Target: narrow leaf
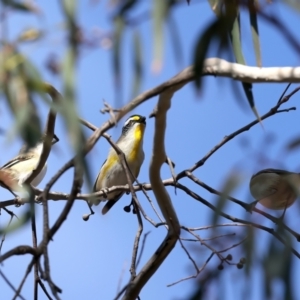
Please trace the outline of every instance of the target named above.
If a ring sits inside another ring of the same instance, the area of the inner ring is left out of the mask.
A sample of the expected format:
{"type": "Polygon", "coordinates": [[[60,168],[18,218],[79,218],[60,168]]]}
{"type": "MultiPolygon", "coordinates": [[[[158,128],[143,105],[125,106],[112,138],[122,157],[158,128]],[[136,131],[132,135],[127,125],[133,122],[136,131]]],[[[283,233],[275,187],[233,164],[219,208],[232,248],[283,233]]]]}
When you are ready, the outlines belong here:
{"type": "Polygon", "coordinates": [[[121,84],[121,54],[122,40],[124,28],[124,20],[120,17],[118,17],[114,19],[115,30],[114,31],[114,40],[115,40],[113,48],[113,68],[115,80],[116,90],[120,90],[121,84]]]}
{"type": "Polygon", "coordinates": [[[209,3],[214,13],[218,16],[220,16],[221,12],[222,3],[223,5],[224,1],[222,0],[208,0],[209,3]]]}
{"type": "Polygon", "coordinates": [[[286,150],[291,151],[291,150],[295,150],[300,147],[300,136],[290,141],[286,146],[286,150]]]}
{"type": "Polygon", "coordinates": [[[259,121],[262,126],[263,126],[260,116],[255,106],[253,93],[252,90],[252,84],[250,83],[242,82],[242,85],[246,96],[249,104],[258,121],[259,121]]]}
{"type": "Polygon", "coordinates": [[[142,49],[140,35],[138,31],[135,31],[133,37],[133,66],[134,72],[133,85],[132,96],[134,97],[138,92],[140,88],[142,75],[142,49]]]}
{"type": "Polygon", "coordinates": [[[1,0],[1,1],[3,5],[22,12],[38,13],[38,10],[36,6],[34,6],[27,1],[20,2],[11,0],[1,0]]]}
{"type": "Polygon", "coordinates": [[[183,53],[182,44],[179,35],[179,33],[176,22],[171,15],[172,14],[169,14],[167,20],[167,24],[169,29],[171,41],[172,45],[173,44],[172,48],[174,49],[175,59],[178,65],[178,67],[181,67],[183,64],[183,53]]]}
{"type": "Polygon", "coordinates": [[[121,1],[121,3],[118,9],[119,9],[118,16],[122,17],[123,18],[127,12],[128,12],[134,8],[134,6],[139,2],[136,0],[124,0],[126,1],[121,1]]]}
{"type": "Polygon", "coordinates": [[[251,0],[249,6],[249,14],[251,30],[252,38],[254,46],[256,61],[257,66],[260,67],[262,66],[261,52],[260,47],[259,33],[257,19],[257,14],[256,9],[255,0],[251,0]]]}
{"type": "Polygon", "coordinates": [[[197,42],[195,47],[194,58],[194,62],[195,84],[198,91],[201,87],[201,82],[202,74],[204,63],[209,47],[213,41],[217,41],[221,47],[226,48],[228,47],[228,35],[226,27],[226,20],[224,17],[220,17],[208,25],[204,31],[200,36],[197,42]]]}
{"type": "Polygon", "coordinates": [[[240,181],[240,177],[237,173],[233,173],[227,177],[225,181],[222,190],[221,188],[222,194],[218,198],[216,206],[216,210],[214,214],[212,215],[212,219],[211,223],[214,225],[218,223],[217,222],[219,217],[219,212],[221,212],[225,206],[227,202],[227,199],[228,197],[235,188],[239,185],[240,181]]]}
{"type": "Polygon", "coordinates": [[[155,0],[153,2],[153,54],[152,69],[154,73],[157,73],[161,71],[163,60],[164,36],[163,31],[164,31],[163,24],[164,26],[164,21],[167,9],[167,1],[155,0]]]}

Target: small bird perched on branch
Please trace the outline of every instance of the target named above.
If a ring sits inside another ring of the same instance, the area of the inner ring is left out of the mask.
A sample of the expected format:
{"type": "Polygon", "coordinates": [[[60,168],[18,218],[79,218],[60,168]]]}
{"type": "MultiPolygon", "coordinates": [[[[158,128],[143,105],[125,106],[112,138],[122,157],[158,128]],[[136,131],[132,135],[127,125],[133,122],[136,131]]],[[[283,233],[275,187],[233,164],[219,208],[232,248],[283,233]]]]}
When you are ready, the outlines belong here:
{"type": "MultiPolygon", "coordinates": [[[[23,184],[37,166],[42,153],[43,148],[44,136],[37,144],[35,147],[30,148],[25,144],[19,152],[19,154],[0,168],[0,185],[8,189],[12,192],[20,192],[24,191],[23,184]]],[[[33,186],[37,186],[41,182],[45,175],[47,170],[47,164],[45,164],[43,168],[39,174],[33,179],[31,183],[33,186]]],[[[53,145],[60,140],[55,135],[50,145],[53,145]]]]}
{"type": "Polygon", "coordinates": [[[285,209],[289,207],[294,203],[298,196],[300,191],[300,174],[283,170],[273,169],[266,169],[258,172],[257,174],[253,175],[250,181],[250,191],[253,197],[263,205],[264,207],[275,210],[280,210],[285,209]]]}
{"type": "MultiPolygon", "coordinates": [[[[130,171],[129,171],[132,183],[138,175],[142,164],[144,160],[143,142],[143,138],[146,125],[146,118],[139,115],[131,115],[126,121],[123,127],[121,135],[116,144],[124,154],[130,171]],[[133,177],[131,174],[132,171],[133,177]]],[[[94,193],[104,189],[119,185],[126,185],[128,182],[120,160],[118,155],[114,149],[110,148],[107,158],[103,164],[98,175],[93,188],[94,193]]],[[[91,200],[91,204],[97,205],[102,201],[108,201],[102,210],[102,214],[106,214],[117,201],[121,198],[124,193],[123,191],[116,191],[107,195],[107,198],[103,197],[91,200]]]]}

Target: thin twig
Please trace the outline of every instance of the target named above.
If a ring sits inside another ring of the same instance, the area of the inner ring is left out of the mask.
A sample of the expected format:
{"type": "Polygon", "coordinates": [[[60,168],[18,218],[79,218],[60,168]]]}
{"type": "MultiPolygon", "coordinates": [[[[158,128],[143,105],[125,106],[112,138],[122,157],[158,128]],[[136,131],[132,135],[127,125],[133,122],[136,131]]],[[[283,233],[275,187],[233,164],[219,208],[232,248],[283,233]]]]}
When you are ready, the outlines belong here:
{"type": "Polygon", "coordinates": [[[267,227],[259,224],[234,217],[230,216],[230,215],[218,210],[216,207],[206,200],[204,199],[200,196],[183,185],[178,183],[177,187],[184,191],[193,198],[199,201],[212,210],[219,213],[220,215],[221,216],[234,222],[237,222],[249,225],[267,232],[271,234],[272,235],[284,245],[291,250],[291,251],[294,255],[300,259],[300,255],[294,248],[290,246],[290,244],[286,241],[272,228],[267,227]]]}
{"type": "MultiPolygon", "coordinates": [[[[8,223],[6,228],[8,229],[12,221],[14,216],[17,218],[17,216],[11,211],[6,208],[2,208],[10,215],[10,219],[8,223]]],[[[1,252],[3,244],[5,240],[7,231],[5,230],[2,236],[2,238],[0,244],[0,254],[1,256],[1,252]]]]}
{"type": "Polygon", "coordinates": [[[14,296],[12,300],[18,299],[16,298],[19,297],[21,290],[27,278],[31,271],[35,261],[35,258],[32,258],[32,259],[28,266],[27,267],[25,274],[17,290],[16,291],[14,296]]]}
{"type": "Polygon", "coordinates": [[[197,278],[197,277],[204,269],[215,254],[216,253],[212,252],[211,253],[204,264],[202,266],[200,269],[198,267],[197,273],[194,275],[189,276],[181,279],[177,281],[167,285],[167,287],[170,287],[179,283],[183,281],[188,280],[193,278],[197,278]]]}
{"type": "Polygon", "coordinates": [[[150,233],[150,231],[146,233],[145,232],[143,239],[140,252],[139,255],[139,256],[136,263],[136,267],[138,267],[139,264],[143,253],[147,237],[150,233]]]}
{"type": "MultiPolygon", "coordinates": [[[[9,280],[0,269],[0,274],[9,287],[10,287],[16,294],[17,290],[12,284],[9,280]]],[[[18,297],[23,300],[25,300],[25,298],[21,295],[19,293],[18,297]]]]}
{"type": "MultiPolygon", "coordinates": [[[[35,208],[33,203],[32,202],[31,209],[31,222],[32,240],[33,248],[36,249],[37,249],[37,236],[36,229],[35,212],[35,208]]],[[[38,300],[38,282],[39,278],[38,271],[38,262],[36,259],[34,262],[34,300],[38,300]]]]}
{"type": "MultiPolygon", "coordinates": [[[[181,179],[181,178],[185,177],[185,174],[187,171],[192,172],[198,168],[204,165],[205,162],[218,150],[228,142],[240,134],[244,132],[249,130],[252,127],[260,122],[260,121],[256,119],[256,120],[239,129],[227,136],[222,139],[222,141],[209,151],[204,157],[194,164],[194,166],[181,172],[177,175],[177,180],[181,179]]],[[[299,91],[300,87],[299,87],[295,89],[295,90],[285,97],[277,104],[272,108],[271,108],[269,112],[263,115],[260,120],[263,120],[278,113],[284,112],[288,112],[291,110],[296,110],[295,106],[287,109],[281,110],[279,110],[279,109],[281,105],[289,100],[295,93],[299,91]]]]}

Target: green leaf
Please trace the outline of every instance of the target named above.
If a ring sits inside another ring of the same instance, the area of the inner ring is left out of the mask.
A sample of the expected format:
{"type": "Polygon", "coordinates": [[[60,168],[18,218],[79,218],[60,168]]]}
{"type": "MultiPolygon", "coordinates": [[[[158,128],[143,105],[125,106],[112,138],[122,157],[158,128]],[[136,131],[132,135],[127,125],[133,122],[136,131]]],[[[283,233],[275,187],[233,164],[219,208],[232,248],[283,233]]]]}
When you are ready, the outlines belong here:
{"type": "Polygon", "coordinates": [[[167,20],[167,22],[170,34],[171,41],[173,45],[172,46],[173,49],[177,49],[174,52],[175,56],[175,60],[180,68],[183,64],[183,53],[182,44],[180,39],[176,21],[174,20],[170,14],[169,13],[167,20]]]}
{"type": "Polygon", "coordinates": [[[37,8],[26,1],[20,2],[21,1],[5,0],[1,0],[1,1],[3,5],[11,8],[17,10],[24,12],[38,13],[36,12],[38,12],[37,8]]]}
{"type": "Polygon", "coordinates": [[[225,2],[225,15],[227,20],[227,24],[233,48],[233,52],[237,62],[245,65],[245,60],[242,51],[241,41],[240,30],[240,18],[239,9],[238,5],[233,2],[225,2]]]}
{"type": "Polygon", "coordinates": [[[294,9],[296,9],[299,13],[300,11],[300,2],[297,0],[284,0],[285,3],[289,5],[294,9]]]}
{"type": "Polygon", "coordinates": [[[221,12],[222,6],[224,2],[223,0],[210,0],[208,1],[214,13],[218,16],[220,16],[221,12]]]}
{"type": "Polygon", "coordinates": [[[283,230],[279,228],[277,233],[285,236],[281,237],[285,240],[285,245],[283,245],[273,238],[270,242],[268,251],[263,261],[263,267],[265,278],[265,291],[266,299],[272,295],[272,285],[276,279],[281,279],[284,284],[285,292],[285,297],[282,299],[293,299],[291,291],[291,282],[292,262],[291,258],[292,254],[290,250],[291,244],[291,239],[287,234],[283,234],[283,230]]]}
{"type": "Polygon", "coordinates": [[[32,28],[25,30],[19,35],[17,40],[20,42],[25,42],[23,41],[30,42],[35,41],[39,39],[44,35],[43,31],[39,30],[35,28],[32,28]]]}
{"type": "Polygon", "coordinates": [[[75,19],[75,15],[76,11],[77,1],[75,0],[63,0],[64,13],[65,13],[69,20],[75,19]]]}
{"type": "Polygon", "coordinates": [[[153,2],[153,13],[152,11],[153,17],[153,55],[152,70],[156,73],[160,71],[162,66],[163,60],[164,38],[164,27],[163,27],[166,14],[167,10],[167,1],[155,0],[153,2]]]}
{"type": "Polygon", "coordinates": [[[193,62],[194,60],[195,85],[198,90],[201,88],[201,82],[202,74],[204,63],[205,58],[209,48],[212,42],[216,40],[220,44],[221,49],[226,48],[228,49],[228,33],[227,29],[226,18],[221,16],[221,17],[215,20],[207,26],[203,33],[202,32],[196,44],[195,48],[194,57],[193,62]]]}
{"type": "Polygon", "coordinates": [[[291,151],[291,150],[295,150],[300,147],[300,136],[297,136],[299,137],[293,139],[289,142],[288,143],[286,146],[286,150],[291,151]]]}
{"type": "Polygon", "coordinates": [[[216,210],[214,214],[212,214],[212,219],[211,223],[214,225],[218,223],[217,222],[219,217],[219,212],[223,211],[223,209],[225,206],[227,202],[227,199],[228,197],[235,188],[239,185],[240,181],[240,177],[237,173],[233,173],[226,178],[223,188],[221,189],[222,193],[218,198],[216,205],[216,210]]]}
{"type": "Polygon", "coordinates": [[[113,47],[113,68],[115,80],[116,90],[120,90],[121,82],[121,54],[122,40],[124,28],[124,19],[120,17],[118,17],[114,19],[115,28],[114,33],[114,39],[115,41],[113,47]]]}
{"type": "Polygon", "coordinates": [[[128,12],[134,8],[134,6],[139,2],[136,0],[124,0],[126,1],[122,1],[118,9],[119,9],[118,16],[123,18],[126,14],[128,12]]]}
{"type": "MultiPolygon", "coordinates": [[[[251,226],[247,226],[246,229],[246,234],[247,238],[243,244],[242,245],[243,248],[245,253],[245,257],[247,262],[245,265],[245,268],[244,268],[247,275],[250,276],[251,269],[252,265],[255,247],[255,232],[253,227],[251,226]]],[[[248,212],[247,215],[248,216],[249,216],[248,212]]]]}
{"type": "Polygon", "coordinates": [[[255,0],[251,0],[249,3],[249,14],[251,30],[252,38],[254,46],[256,61],[257,66],[260,67],[262,66],[261,52],[260,47],[259,33],[257,20],[257,16],[255,0]]]}
{"type": "Polygon", "coordinates": [[[246,96],[249,104],[258,121],[262,124],[260,116],[255,106],[253,93],[252,90],[252,84],[250,83],[242,82],[242,85],[246,96]]]}
{"type": "Polygon", "coordinates": [[[34,146],[41,136],[41,126],[35,103],[33,100],[32,95],[33,91],[29,83],[31,78],[31,74],[27,72],[25,63],[28,59],[19,53],[17,51],[13,46],[6,44],[0,53],[0,68],[2,73],[0,78],[6,78],[5,82],[1,82],[1,86],[7,102],[8,106],[15,118],[15,122],[9,135],[14,136],[19,133],[26,143],[30,146],[34,146]]]}
{"type": "Polygon", "coordinates": [[[134,73],[133,84],[132,97],[133,97],[139,92],[141,84],[142,72],[142,49],[140,35],[137,29],[134,33],[133,38],[133,59],[134,73]]]}

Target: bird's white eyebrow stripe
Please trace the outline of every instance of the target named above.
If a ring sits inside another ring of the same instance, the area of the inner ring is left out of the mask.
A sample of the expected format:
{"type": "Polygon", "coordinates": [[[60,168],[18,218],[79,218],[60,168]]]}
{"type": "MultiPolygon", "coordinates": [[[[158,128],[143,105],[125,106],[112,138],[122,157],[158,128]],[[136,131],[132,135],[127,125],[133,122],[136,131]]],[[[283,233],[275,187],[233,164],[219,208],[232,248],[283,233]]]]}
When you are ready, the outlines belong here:
{"type": "Polygon", "coordinates": [[[127,126],[130,121],[137,121],[141,118],[137,116],[133,116],[131,117],[124,123],[124,127],[127,126]]]}

